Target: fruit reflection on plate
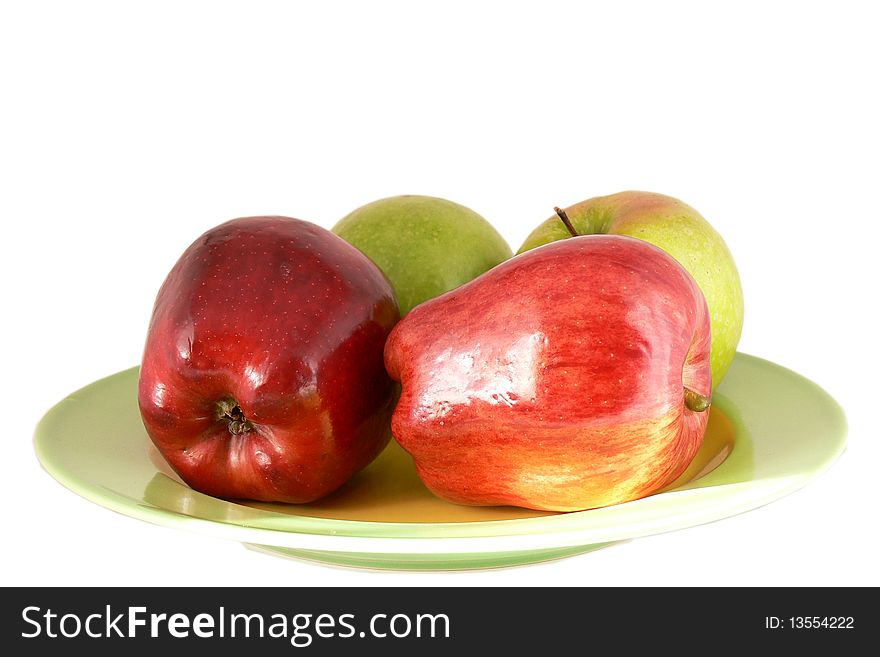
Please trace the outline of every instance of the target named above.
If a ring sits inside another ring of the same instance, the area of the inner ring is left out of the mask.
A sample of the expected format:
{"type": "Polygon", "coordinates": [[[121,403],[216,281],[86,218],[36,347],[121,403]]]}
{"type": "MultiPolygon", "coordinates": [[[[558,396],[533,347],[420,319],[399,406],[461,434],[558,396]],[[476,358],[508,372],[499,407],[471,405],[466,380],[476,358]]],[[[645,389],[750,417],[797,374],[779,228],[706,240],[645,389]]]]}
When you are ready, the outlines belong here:
{"type": "Polygon", "coordinates": [[[705,445],[687,472],[665,491],[640,500],[595,510],[561,514],[506,507],[472,507],[453,505],[431,495],[419,480],[408,455],[393,443],[375,462],[330,497],[308,505],[229,502],[198,493],[179,481],[152,446],[143,428],[136,402],[137,368],[98,381],[61,401],[39,422],[34,445],[43,467],[59,482],[88,499],[121,513],[162,525],[197,531],[242,542],[273,554],[359,567],[432,570],[498,567],[543,561],[586,552],[618,541],[689,527],[753,509],[796,490],[829,466],[845,448],[846,425],[842,410],[821,388],[793,372],[761,359],[739,353],[726,379],[717,389],[705,445]]]}

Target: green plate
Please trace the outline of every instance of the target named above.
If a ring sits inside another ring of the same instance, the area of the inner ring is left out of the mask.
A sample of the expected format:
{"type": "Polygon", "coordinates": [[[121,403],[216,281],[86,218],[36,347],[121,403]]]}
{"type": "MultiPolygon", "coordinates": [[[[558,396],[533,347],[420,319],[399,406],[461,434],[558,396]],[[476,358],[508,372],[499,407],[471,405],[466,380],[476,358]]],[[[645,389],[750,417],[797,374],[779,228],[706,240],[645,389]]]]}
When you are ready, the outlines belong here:
{"type": "Polygon", "coordinates": [[[93,383],[56,404],[39,423],[35,437],[35,451],[45,470],[66,487],[92,501],[123,514],[162,525],[197,531],[240,542],[273,554],[357,567],[432,570],[500,567],[559,558],[587,552],[615,542],[706,523],[753,509],[790,493],[829,467],[845,448],[846,422],[841,407],[820,387],[790,370],[752,356],[739,354],[716,394],[705,446],[687,474],[669,490],[630,503],[583,512],[552,514],[508,507],[466,507],[450,504],[431,495],[418,480],[408,455],[393,443],[377,460],[331,497],[311,505],[236,503],[207,496],[188,488],[168,467],[146,436],[136,404],[137,367],[93,383]]]}

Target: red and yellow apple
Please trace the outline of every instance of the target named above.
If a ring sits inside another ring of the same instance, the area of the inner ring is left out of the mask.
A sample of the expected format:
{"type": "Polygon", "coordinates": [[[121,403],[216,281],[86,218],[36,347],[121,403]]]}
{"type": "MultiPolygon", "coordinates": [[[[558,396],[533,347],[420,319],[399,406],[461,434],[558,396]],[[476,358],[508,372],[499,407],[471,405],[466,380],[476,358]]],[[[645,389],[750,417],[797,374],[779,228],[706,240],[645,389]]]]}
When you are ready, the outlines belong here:
{"type": "Polygon", "coordinates": [[[396,392],[383,366],[383,346],[399,315],[391,286],[380,270],[363,253],[328,231],[308,222],[282,217],[253,217],[229,221],[205,233],[187,249],[162,285],[153,310],[140,373],[138,399],[147,433],[170,465],[194,489],[216,497],[306,503],[332,492],[377,456],[389,439],[388,425],[396,392]]]}
{"type": "Polygon", "coordinates": [[[384,350],[388,373],[403,386],[392,420],[393,435],[412,456],[421,479],[436,494],[453,502],[475,505],[512,505],[552,511],[575,511],[619,503],[653,494],[677,478],[688,466],[703,441],[711,396],[710,323],[705,298],[689,273],[670,255],[646,242],[625,236],[581,236],[555,242],[519,255],[457,289],[417,306],[393,330],[384,350]]]}

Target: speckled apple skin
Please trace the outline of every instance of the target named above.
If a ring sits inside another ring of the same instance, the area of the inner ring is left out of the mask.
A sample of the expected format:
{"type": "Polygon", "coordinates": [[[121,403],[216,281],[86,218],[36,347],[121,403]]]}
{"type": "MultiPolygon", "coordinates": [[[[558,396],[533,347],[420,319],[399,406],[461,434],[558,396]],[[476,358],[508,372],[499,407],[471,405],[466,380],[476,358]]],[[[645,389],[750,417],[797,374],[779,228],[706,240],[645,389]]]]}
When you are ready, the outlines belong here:
{"type": "MultiPolygon", "coordinates": [[[[722,237],[698,211],[678,199],[657,193],[641,191],[627,191],[588,199],[565,209],[578,234],[618,234],[639,238],[658,246],[671,255],[692,275],[704,294],[709,309],[713,342],[711,358],[713,383],[716,387],[722,380],[735,356],[743,325],[744,309],[741,283],[733,257],[722,237]]],[[[537,227],[528,237],[520,249],[521,253],[550,242],[568,238],[570,234],[558,216],[553,215],[537,227]]]]}
{"type": "Polygon", "coordinates": [[[509,245],[489,222],[471,209],[441,198],[415,195],[404,195],[374,201],[353,211],[334,226],[331,230],[361,250],[379,266],[392,283],[403,317],[416,305],[470,281],[513,255],[509,245]]]}
{"type": "Polygon", "coordinates": [[[509,260],[466,285],[415,308],[392,332],[385,349],[386,368],[402,385],[402,394],[392,419],[392,433],[414,459],[420,477],[434,493],[453,502],[475,505],[512,505],[544,510],[574,511],[616,504],[649,495],[669,484],[685,470],[702,443],[709,413],[689,411],[684,402],[684,385],[703,395],[711,395],[710,326],[705,299],[691,276],[669,254],[645,242],[624,236],[582,236],[549,244],[509,260]]]}
{"type": "Polygon", "coordinates": [[[175,471],[194,489],[219,498],[308,503],[333,491],[376,457],[386,443],[395,390],[383,366],[383,345],[399,314],[390,284],[378,268],[358,250],[330,232],[311,223],[284,217],[251,217],[229,221],[205,233],[189,247],[172,269],[158,294],[148,332],[139,381],[138,401],[148,435],[175,471]],[[233,435],[227,422],[218,420],[218,402],[231,399],[237,402],[253,429],[233,435]]]}

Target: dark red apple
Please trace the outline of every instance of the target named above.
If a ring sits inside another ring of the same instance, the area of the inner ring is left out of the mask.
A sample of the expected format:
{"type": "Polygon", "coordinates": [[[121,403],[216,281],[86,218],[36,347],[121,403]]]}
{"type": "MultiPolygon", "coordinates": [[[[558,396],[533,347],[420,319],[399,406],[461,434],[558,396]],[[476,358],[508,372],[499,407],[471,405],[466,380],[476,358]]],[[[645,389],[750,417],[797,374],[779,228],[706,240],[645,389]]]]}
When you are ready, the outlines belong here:
{"type": "Polygon", "coordinates": [[[451,501],[476,505],[512,505],[555,511],[583,510],[628,501],[656,492],[677,478],[694,458],[705,434],[711,390],[709,317],[704,297],[687,271],[662,250],[635,238],[619,236],[580,236],[550,244],[519,255],[455,290],[416,307],[393,329],[385,350],[386,369],[403,387],[392,421],[393,436],[413,457],[419,474],[430,490],[451,501]]]}
{"type": "Polygon", "coordinates": [[[363,254],[337,236],[309,222],[283,217],[253,217],[232,220],[206,232],[184,252],[160,289],[149,328],[139,380],[139,403],[146,431],[173,469],[194,489],[216,497],[304,503],[331,493],[377,456],[388,440],[388,424],[394,401],[394,385],[383,368],[383,345],[399,315],[392,289],[382,272],[363,254]]]}

